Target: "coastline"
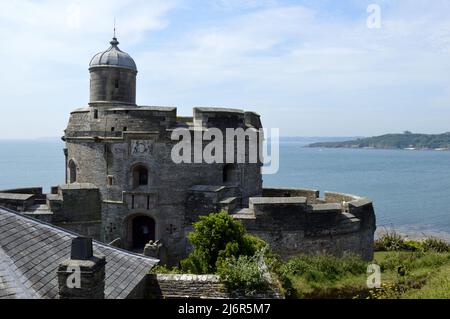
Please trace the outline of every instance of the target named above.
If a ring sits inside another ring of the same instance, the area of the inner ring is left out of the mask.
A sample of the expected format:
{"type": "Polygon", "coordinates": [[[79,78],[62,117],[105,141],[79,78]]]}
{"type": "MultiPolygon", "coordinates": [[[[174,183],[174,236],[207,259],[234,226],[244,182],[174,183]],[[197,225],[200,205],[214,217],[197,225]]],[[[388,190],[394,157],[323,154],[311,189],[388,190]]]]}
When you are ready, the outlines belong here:
{"type": "Polygon", "coordinates": [[[320,146],[316,146],[306,145],[305,148],[327,149],[349,149],[353,150],[357,149],[362,150],[388,150],[409,151],[415,151],[434,152],[450,152],[450,148],[440,148],[436,149],[428,148],[391,148],[371,147],[334,147],[320,146]]]}

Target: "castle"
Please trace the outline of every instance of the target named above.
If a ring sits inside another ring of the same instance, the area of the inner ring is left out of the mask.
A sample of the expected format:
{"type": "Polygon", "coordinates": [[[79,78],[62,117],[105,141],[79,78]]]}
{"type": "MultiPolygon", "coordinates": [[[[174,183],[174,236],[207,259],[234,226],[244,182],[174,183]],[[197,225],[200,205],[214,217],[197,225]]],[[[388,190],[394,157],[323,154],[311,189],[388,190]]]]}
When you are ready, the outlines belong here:
{"type": "Polygon", "coordinates": [[[189,131],[199,130],[206,132],[214,127],[224,131],[228,128],[261,131],[262,127],[259,114],[237,109],[213,108],[194,108],[192,117],[178,116],[176,107],[136,106],[136,80],[138,71],[134,59],[118,48],[119,42],[114,37],[108,50],[95,54],[90,63],[90,101],[88,107],[76,109],[71,114],[63,139],[65,143],[66,179],[65,184],[52,188],[51,194],[43,194],[41,188],[6,190],[0,192],[0,205],[84,235],[136,252],[142,253],[150,241],[158,241],[158,249],[149,252],[164,262],[174,264],[186,256],[190,248],[186,234],[192,230],[192,224],[201,215],[224,210],[242,222],[249,232],[267,241],[274,251],[286,257],[300,253],[324,251],[339,255],[345,252],[353,252],[367,259],[373,258],[373,242],[375,227],[375,216],[372,202],[366,198],[338,193],[326,193],[322,198],[317,190],[281,188],[263,188],[262,161],[239,163],[232,162],[218,163],[197,162],[191,163],[175,163],[170,155],[177,142],[170,138],[176,129],[183,128],[189,131]]]}

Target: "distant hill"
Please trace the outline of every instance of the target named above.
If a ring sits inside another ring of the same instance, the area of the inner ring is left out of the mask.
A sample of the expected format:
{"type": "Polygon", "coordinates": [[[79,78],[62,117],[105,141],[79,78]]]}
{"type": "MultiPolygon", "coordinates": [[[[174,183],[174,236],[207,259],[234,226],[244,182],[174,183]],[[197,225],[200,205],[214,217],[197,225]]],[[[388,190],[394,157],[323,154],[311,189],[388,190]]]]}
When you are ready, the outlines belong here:
{"type": "Polygon", "coordinates": [[[365,138],[359,138],[354,140],[342,141],[321,142],[309,144],[308,147],[337,148],[367,148],[390,149],[431,149],[450,150],[450,132],[442,134],[420,134],[408,132],[404,132],[403,134],[388,134],[380,136],[365,138]]]}

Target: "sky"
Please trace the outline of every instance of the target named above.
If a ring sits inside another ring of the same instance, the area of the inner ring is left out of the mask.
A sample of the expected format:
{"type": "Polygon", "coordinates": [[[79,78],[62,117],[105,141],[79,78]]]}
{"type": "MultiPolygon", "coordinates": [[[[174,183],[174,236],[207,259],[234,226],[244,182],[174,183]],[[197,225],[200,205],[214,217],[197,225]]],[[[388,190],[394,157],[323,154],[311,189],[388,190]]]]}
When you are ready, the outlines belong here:
{"type": "Polygon", "coordinates": [[[88,105],[89,91],[89,61],[96,53],[107,49],[113,34],[114,17],[121,49],[133,57],[138,67],[137,101],[138,105],[177,106],[179,115],[192,115],[192,107],[209,106],[240,108],[260,113],[264,127],[280,129],[281,136],[368,136],[407,131],[426,133],[441,133],[450,131],[450,1],[446,0],[297,0],[71,0],[0,1],[0,59],[3,63],[0,78],[0,139],[20,139],[62,136],[71,111],[88,105]],[[380,18],[378,27],[368,26],[373,17],[380,18]],[[367,8],[373,4],[380,9],[379,16],[367,8]]]}

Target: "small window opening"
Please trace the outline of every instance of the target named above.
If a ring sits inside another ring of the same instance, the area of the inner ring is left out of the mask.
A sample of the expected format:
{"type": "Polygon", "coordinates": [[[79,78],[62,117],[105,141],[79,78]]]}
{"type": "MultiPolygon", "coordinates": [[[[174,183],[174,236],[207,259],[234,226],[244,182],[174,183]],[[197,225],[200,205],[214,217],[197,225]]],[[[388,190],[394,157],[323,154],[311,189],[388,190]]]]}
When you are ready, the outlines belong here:
{"type": "Polygon", "coordinates": [[[111,127],[111,132],[114,132],[115,130],[115,128],[113,127],[111,127]]]}
{"type": "Polygon", "coordinates": [[[123,127],[123,131],[127,131],[127,127],[125,127],[127,126],[123,127]]]}
{"type": "Polygon", "coordinates": [[[70,160],[69,165],[69,180],[71,184],[77,182],[77,167],[74,161],[72,160],[70,160]]]}
{"type": "Polygon", "coordinates": [[[119,87],[119,81],[117,78],[115,81],[115,88],[118,89],[119,87]]]}
{"type": "Polygon", "coordinates": [[[98,109],[94,110],[94,119],[98,119],[98,110],[96,110],[98,109]]]}
{"type": "Polygon", "coordinates": [[[233,179],[235,172],[235,166],[232,164],[226,164],[223,169],[223,182],[225,183],[234,181],[233,180],[233,179]]]}
{"type": "Polygon", "coordinates": [[[135,207],[135,195],[132,195],[132,209],[136,208],[135,207]]]}
{"type": "Polygon", "coordinates": [[[109,175],[108,177],[107,175],[107,180],[108,186],[112,186],[113,184],[113,176],[109,175]]]}
{"type": "Polygon", "coordinates": [[[133,169],[133,186],[136,187],[148,185],[148,172],[147,168],[141,165],[139,165],[133,169]]]}

